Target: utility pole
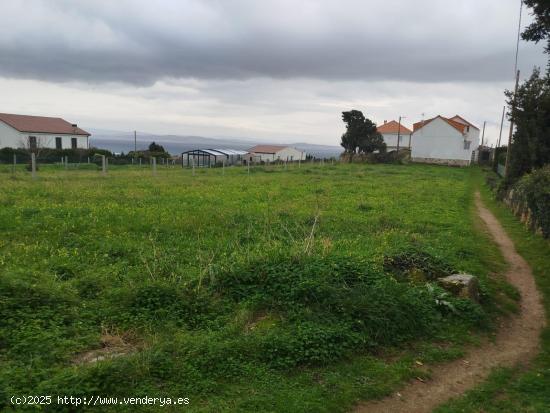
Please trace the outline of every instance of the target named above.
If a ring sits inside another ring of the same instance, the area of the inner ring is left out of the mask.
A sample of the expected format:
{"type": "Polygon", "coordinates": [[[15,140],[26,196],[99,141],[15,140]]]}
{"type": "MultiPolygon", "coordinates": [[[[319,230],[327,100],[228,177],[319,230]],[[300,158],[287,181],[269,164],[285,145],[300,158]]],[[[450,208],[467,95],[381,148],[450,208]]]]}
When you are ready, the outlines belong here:
{"type": "Polygon", "coordinates": [[[505,106],[503,106],[503,108],[500,127],[499,137],[497,145],[497,149],[498,148],[500,147],[502,134],[503,129],[503,125],[505,114],[505,106]]]}
{"type": "MultiPolygon", "coordinates": [[[[512,102],[512,107],[510,112],[513,116],[513,111],[515,107],[516,103],[516,97],[518,88],[520,72],[518,69],[518,65],[519,47],[521,28],[522,16],[523,0],[520,0],[520,5],[518,27],[518,31],[516,44],[515,63],[514,70],[516,75],[516,79],[514,92],[514,96],[512,102]]],[[[510,155],[510,149],[513,133],[513,120],[511,120],[510,123],[508,142],[504,172],[504,178],[507,178],[508,175],[510,155]]]]}
{"type": "Polygon", "coordinates": [[[137,155],[137,131],[134,130],[134,157],[138,156],[137,155]]]}
{"type": "Polygon", "coordinates": [[[401,124],[401,116],[399,116],[398,125],[397,142],[397,155],[399,151],[400,130],[401,124]]]}
{"type": "Polygon", "coordinates": [[[484,137],[486,125],[486,121],[484,121],[482,133],[481,145],[483,148],[484,144],[484,137]]]}
{"type": "Polygon", "coordinates": [[[497,144],[493,153],[493,168],[497,168],[498,161],[497,157],[498,153],[498,148],[500,147],[501,143],[501,139],[502,135],[504,118],[505,114],[505,106],[503,106],[503,108],[500,126],[499,137],[497,143],[497,144]]]}
{"type": "MultiPolygon", "coordinates": [[[[510,122],[507,151],[506,152],[506,157],[504,175],[505,179],[508,175],[510,155],[510,149],[513,133],[513,129],[514,125],[513,118],[510,122]]],[[[516,102],[516,97],[518,89],[520,73],[518,69],[516,75],[516,80],[513,99],[512,102],[512,106],[511,111],[512,115],[515,108],[516,102]]]]}
{"type": "Polygon", "coordinates": [[[399,151],[399,149],[400,134],[401,124],[401,120],[405,118],[404,116],[399,116],[398,125],[397,142],[397,155],[399,151]]]}

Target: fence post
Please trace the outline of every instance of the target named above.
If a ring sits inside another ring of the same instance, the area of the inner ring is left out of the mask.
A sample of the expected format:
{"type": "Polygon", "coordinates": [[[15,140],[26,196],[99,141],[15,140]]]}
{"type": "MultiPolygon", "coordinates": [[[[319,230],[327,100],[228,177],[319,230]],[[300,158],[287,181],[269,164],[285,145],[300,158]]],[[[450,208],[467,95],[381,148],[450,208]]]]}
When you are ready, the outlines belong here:
{"type": "Polygon", "coordinates": [[[90,164],[90,157],[87,158],[87,163],[90,164]]]}
{"type": "Polygon", "coordinates": [[[250,161],[248,161],[247,164],[247,172],[249,176],[250,173],[250,161]]]}
{"type": "Polygon", "coordinates": [[[102,159],[102,175],[106,175],[107,172],[106,157],[105,155],[101,155],[102,159]]]}
{"type": "Polygon", "coordinates": [[[33,151],[33,153],[31,153],[31,170],[33,180],[35,177],[36,179],[36,155],[33,151]]]}
{"type": "Polygon", "coordinates": [[[14,152],[13,157],[13,165],[12,172],[14,176],[16,172],[16,164],[17,162],[16,155],[14,152]]]}
{"type": "Polygon", "coordinates": [[[152,167],[153,175],[156,175],[157,162],[156,157],[152,157],[152,167]]]}
{"type": "Polygon", "coordinates": [[[195,176],[195,159],[193,155],[192,160],[192,176],[195,176]]]}
{"type": "Polygon", "coordinates": [[[225,160],[222,160],[222,175],[225,175],[225,160]]]}
{"type": "Polygon", "coordinates": [[[299,164],[298,162],[299,168],[300,170],[301,166],[301,158],[299,158],[299,164]]]}
{"type": "Polygon", "coordinates": [[[65,156],[65,168],[67,171],[68,167],[68,156],[65,156]]]}

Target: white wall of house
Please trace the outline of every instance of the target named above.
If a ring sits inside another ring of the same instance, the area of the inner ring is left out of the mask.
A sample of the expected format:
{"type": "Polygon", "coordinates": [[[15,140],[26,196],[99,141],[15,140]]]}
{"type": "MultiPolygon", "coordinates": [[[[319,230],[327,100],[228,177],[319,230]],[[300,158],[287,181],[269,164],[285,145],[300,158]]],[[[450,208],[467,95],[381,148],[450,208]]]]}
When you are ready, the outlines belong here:
{"type": "Polygon", "coordinates": [[[472,157],[472,152],[476,150],[479,145],[479,131],[472,127],[464,135],[456,129],[440,118],[435,119],[413,133],[412,138],[412,151],[411,156],[413,161],[421,162],[442,163],[461,165],[469,165],[472,157]],[[465,145],[465,141],[470,142],[469,146],[465,145]]]}
{"type": "Polygon", "coordinates": [[[20,139],[20,132],[8,125],[1,121],[0,122],[0,148],[8,147],[15,148],[20,147],[19,143],[20,139]]]}
{"type": "Polygon", "coordinates": [[[56,137],[60,137],[62,142],[62,149],[71,149],[72,147],[71,139],[76,137],[77,148],[86,149],[88,146],[88,137],[81,135],[59,134],[34,133],[20,132],[0,120],[0,148],[6,147],[17,148],[29,148],[29,136],[35,136],[36,138],[38,147],[56,149],[56,137]]]}
{"type": "MultiPolygon", "coordinates": [[[[388,149],[392,149],[397,147],[397,133],[385,133],[387,134],[382,134],[384,141],[386,144],[388,149]]],[[[409,144],[409,142],[410,134],[405,134],[401,133],[400,136],[399,147],[402,148],[408,148],[409,144]]]]}

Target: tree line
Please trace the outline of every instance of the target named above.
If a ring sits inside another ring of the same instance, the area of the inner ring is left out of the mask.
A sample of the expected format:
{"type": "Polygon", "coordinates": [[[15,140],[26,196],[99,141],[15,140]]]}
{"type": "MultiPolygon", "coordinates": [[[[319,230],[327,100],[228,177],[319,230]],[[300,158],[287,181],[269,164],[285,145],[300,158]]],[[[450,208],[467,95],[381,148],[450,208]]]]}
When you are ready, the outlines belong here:
{"type": "MultiPolygon", "coordinates": [[[[508,90],[505,92],[510,109],[508,117],[516,126],[511,142],[506,176],[504,183],[506,187],[514,183],[523,175],[550,163],[550,59],[544,72],[539,68],[534,68],[531,76],[518,87],[517,93],[508,90]]],[[[521,34],[523,41],[546,42],[544,52],[550,57],[550,0],[524,0],[524,4],[531,8],[534,20],[521,34]]]]}

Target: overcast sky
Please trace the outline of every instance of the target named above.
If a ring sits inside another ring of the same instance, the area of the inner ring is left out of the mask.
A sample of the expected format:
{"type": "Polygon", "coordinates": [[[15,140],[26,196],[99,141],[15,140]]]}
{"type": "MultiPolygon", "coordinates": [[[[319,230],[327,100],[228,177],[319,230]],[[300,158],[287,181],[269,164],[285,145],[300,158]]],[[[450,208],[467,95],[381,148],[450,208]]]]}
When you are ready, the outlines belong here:
{"type": "MultiPolygon", "coordinates": [[[[486,119],[489,142],[496,141],[506,88],[513,89],[515,45],[519,7],[519,0],[462,0],[458,2],[435,0],[125,0],[9,0],[0,5],[0,112],[64,117],[82,127],[223,137],[255,137],[276,142],[306,142],[338,145],[344,127],[340,117],[343,110],[358,109],[379,124],[403,114],[405,125],[439,114],[450,116],[459,114],[481,127],[486,119]]],[[[546,66],[542,46],[521,42],[518,66],[526,76],[535,65],[546,66]]],[[[524,10],[524,26],[530,22],[529,10],[524,10]]]]}

